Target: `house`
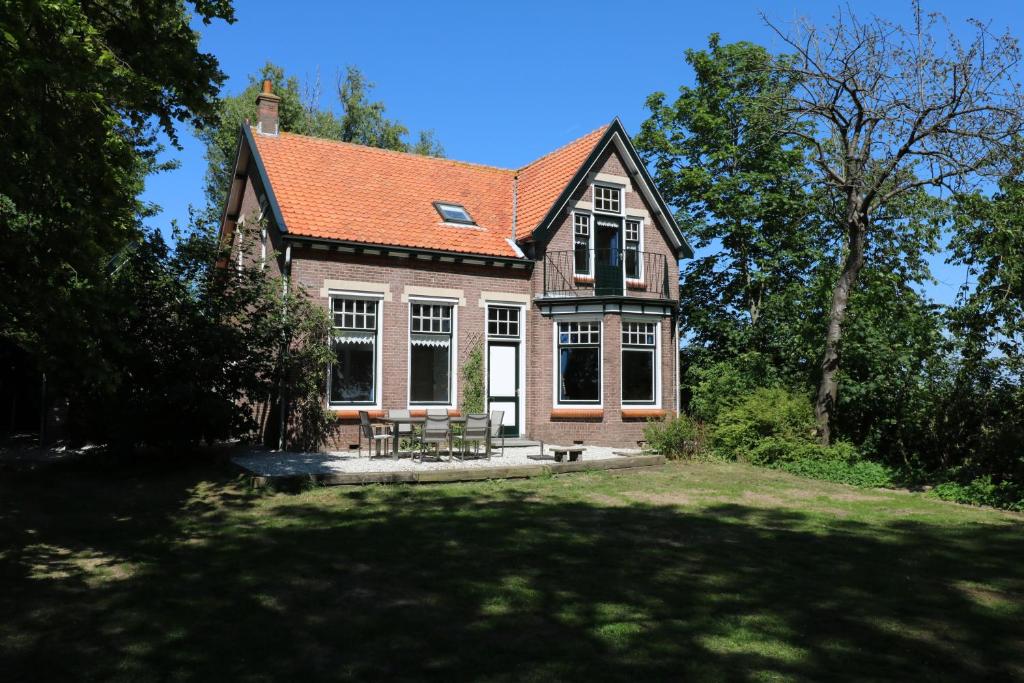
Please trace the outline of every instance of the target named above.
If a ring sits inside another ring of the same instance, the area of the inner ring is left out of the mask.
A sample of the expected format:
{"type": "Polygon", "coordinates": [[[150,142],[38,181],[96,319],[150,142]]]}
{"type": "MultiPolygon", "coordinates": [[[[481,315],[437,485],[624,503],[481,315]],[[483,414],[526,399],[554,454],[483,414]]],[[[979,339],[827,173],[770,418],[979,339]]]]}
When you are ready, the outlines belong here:
{"type": "Polygon", "coordinates": [[[333,317],[336,358],[328,379],[325,399],[340,421],[336,447],[355,443],[358,410],[379,414],[390,408],[460,410],[460,369],[474,345],[483,350],[487,407],[504,411],[504,432],[551,442],[636,446],[647,419],[676,412],[678,403],[678,341],[675,318],[678,300],[679,259],[693,254],[618,119],[516,170],[384,150],[278,131],[278,99],[266,84],[258,98],[258,124],[243,127],[222,229],[227,239],[254,216],[262,216],[261,253],[286,279],[323,303],[333,317]]]}

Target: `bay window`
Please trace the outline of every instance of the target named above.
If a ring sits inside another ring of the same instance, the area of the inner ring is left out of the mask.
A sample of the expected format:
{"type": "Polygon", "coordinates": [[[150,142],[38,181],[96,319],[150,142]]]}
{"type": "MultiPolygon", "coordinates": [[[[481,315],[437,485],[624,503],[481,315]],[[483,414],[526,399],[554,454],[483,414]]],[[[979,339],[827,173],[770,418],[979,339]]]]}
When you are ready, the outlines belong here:
{"type": "Polygon", "coordinates": [[[598,404],[601,400],[601,323],[596,321],[557,322],[557,398],[559,403],[583,403],[598,404]]]}
{"type": "Polygon", "coordinates": [[[378,330],[378,301],[338,297],[331,300],[332,322],[332,345],[334,356],[329,375],[328,385],[329,403],[333,405],[373,405],[377,400],[376,372],[377,368],[378,330]]]}
{"type": "Polygon", "coordinates": [[[622,351],[621,372],[622,400],[623,404],[645,404],[652,405],[656,403],[657,380],[657,327],[656,323],[623,321],[622,326],[622,351]]]}
{"type": "Polygon", "coordinates": [[[438,303],[410,303],[410,364],[409,399],[411,404],[451,404],[452,367],[453,305],[438,303]]]}

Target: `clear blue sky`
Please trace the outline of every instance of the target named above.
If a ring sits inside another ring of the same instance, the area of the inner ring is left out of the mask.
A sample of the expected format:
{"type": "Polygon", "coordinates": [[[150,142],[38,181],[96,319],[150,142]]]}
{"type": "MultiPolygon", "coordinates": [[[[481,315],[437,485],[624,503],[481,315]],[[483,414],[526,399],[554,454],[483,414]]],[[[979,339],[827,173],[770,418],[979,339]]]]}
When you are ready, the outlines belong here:
{"type": "MultiPolygon", "coordinates": [[[[451,158],[515,168],[619,115],[631,134],[645,118],[644,99],[656,89],[673,94],[680,84],[692,82],[683,58],[685,49],[705,47],[709,33],[720,32],[723,42],[749,40],[779,52],[783,48],[758,16],[761,11],[780,23],[805,15],[825,23],[838,3],[807,0],[740,0],[656,2],[619,1],[547,2],[334,2],[235,0],[237,22],[202,27],[202,49],[214,53],[227,76],[226,93],[236,93],[265,61],[271,60],[299,78],[312,78],[319,69],[326,105],[334,104],[333,87],[338,69],[350,63],[359,67],[377,87],[372,95],[386,104],[387,114],[415,130],[432,127],[451,158]]],[[[161,206],[164,212],[148,223],[164,229],[173,218],[185,223],[189,204],[202,205],[203,149],[189,131],[181,131],[182,150],[170,150],[167,156],[181,161],[180,169],[149,178],[144,198],[161,206]]],[[[1019,35],[1024,24],[1024,4],[1020,0],[927,1],[924,8],[944,12],[956,27],[972,16],[990,23],[998,33],[1009,28],[1019,35]]],[[[910,19],[910,0],[856,1],[857,15],[876,14],[904,22],[910,19]]],[[[939,302],[950,302],[963,275],[938,260],[933,265],[940,283],[928,291],[939,302]]]]}

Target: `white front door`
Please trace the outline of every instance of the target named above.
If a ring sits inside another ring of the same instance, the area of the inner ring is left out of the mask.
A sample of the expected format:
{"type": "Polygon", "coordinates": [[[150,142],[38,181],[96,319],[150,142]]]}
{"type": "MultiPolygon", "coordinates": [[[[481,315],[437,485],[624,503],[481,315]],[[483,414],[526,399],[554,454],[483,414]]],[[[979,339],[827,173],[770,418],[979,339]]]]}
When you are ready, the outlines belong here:
{"type": "Polygon", "coordinates": [[[519,388],[518,384],[519,374],[519,342],[495,342],[488,343],[488,411],[502,410],[504,414],[502,420],[504,436],[519,436],[519,388]]]}

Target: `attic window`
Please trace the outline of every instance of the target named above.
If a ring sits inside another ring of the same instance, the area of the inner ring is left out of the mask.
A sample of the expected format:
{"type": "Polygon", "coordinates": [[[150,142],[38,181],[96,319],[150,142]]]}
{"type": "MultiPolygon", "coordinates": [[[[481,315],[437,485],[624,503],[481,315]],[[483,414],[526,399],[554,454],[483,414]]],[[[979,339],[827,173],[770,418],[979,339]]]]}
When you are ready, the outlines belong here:
{"type": "Polygon", "coordinates": [[[445,221],[455,223],[473,225],[475,222],[468,213],[468,212],[462,205],[439,202],[434,202],[434,206],[445,221]]]}

